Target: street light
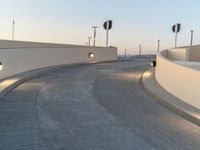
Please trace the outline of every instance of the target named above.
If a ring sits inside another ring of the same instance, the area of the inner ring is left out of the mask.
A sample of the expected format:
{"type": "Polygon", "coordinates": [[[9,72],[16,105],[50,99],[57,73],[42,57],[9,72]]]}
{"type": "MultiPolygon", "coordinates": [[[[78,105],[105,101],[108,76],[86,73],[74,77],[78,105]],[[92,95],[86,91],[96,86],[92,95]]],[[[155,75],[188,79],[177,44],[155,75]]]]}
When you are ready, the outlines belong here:
{"type": "Polygon", "coordinates": [[[93,45],[95,48],[96,42],[96,29],[99,27],[95,26],[92,26],[92,27],[94,30],[94,38],[93,45]]]}
{"type": "Polygon", "coordinates": [[[160,49],[160,40],[158,40],[158,41],[157,53],[159,53],[160,49]]]}
{"type": "Polygon", "coordinates": [[[0,64],[0,72],[3,68],[3,65],[1,61],[0,64]]]}
{"type": "Polygon", "coordinates": [[[89,53],[89,58],[93,58],[94,57],[94,53],[89,53]]]}
{"type": "Polygon", "coordinates": [[[192,46],[193,44],[193,40],[194,30],[190,30],[191,34],[191,41],[190,45],[192,46]]]}
{"type": "Polygon", "coordinates": [[[88,46],[90,46],[91,40],[92,37],[88,37],[88,46]]]}
{"type": "Polygon", "coordinates": [[[141,57],[142,45],[139,45],[139,60],[141,57]]]}
{"type": "Polygon", "coordinates": [[[157,60],[153,60],[151,63],[151,64],[152,67],[156,67],[157,62],[155,61],[157,60]]]}

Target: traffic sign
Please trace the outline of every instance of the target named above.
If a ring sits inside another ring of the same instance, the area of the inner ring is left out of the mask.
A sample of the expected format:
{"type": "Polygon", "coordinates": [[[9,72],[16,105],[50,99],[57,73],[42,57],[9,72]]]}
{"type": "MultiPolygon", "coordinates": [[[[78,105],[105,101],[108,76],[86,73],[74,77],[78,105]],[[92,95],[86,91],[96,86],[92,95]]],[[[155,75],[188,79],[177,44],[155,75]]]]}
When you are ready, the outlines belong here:
{"type": "Polygon", "coordinates": [[[113,24],[112,20],[110,20],[106,21],[103,25],[103,26],[105,30],[110,30],[112,28],[112,24],[113,24]]]}
{"type": "Polygon", "coordinates": [[[179,23],[174,25],[173,24],[172,31],[175,33],[179,33],[181,29],[181,24],[179,23]]]}
{"type": "Polygon", "coordinates": [[[172,30],[175,34],[175,49],[177,46],[177,38],[179,31],[180,33],[181,28],[181,24],[179,23],[176,24],[172,26],[172,30]]]}

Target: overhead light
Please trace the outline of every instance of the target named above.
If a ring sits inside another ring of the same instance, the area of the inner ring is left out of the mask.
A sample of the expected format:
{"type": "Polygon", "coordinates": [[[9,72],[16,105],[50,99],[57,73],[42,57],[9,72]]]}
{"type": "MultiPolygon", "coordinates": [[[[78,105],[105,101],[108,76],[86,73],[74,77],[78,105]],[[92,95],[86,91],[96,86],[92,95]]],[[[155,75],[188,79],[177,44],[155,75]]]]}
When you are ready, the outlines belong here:
{"type": "Polygon", "coordinates": [[[94,57],[94,53],[89,53],[89,57],[92,58],[94,57]]]}
{"type": "Polygon", "coordinates": [[[153,67],[156,67],[156,60],[153,60],[151,63],[152,68],[153,67]]]}

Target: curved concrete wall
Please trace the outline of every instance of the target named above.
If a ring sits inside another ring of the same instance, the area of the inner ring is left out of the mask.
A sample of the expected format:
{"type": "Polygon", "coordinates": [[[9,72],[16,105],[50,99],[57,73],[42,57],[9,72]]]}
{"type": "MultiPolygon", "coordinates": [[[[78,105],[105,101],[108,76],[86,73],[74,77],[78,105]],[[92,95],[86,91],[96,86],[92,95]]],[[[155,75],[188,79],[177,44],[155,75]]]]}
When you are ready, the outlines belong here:
{"type": "Polygon", "coordinates": [[[15,42],[9,46],[9,41],[5,41],[5,44],[1,40],[0,42],[0,47],[5,47],[6,44],[7,48],[8,49],[2,48],[0,48],[0,62],[2,62],[3,66],[3,70],[0,71],[0,79],[16,74],[27,71],[35,69],[47,67],[52,66],[68,64],[79,63],[89,63],[105,61],[113,61],[117,59],[117,48],[93,47],[77,46],[75,45],[71,46],[67,45],[51,44],[41,43],[41,45],[37,43],[21,42],[15,42]],[[94,53],[94,58],[89,58],[89,53],[92,53],[90,52],[94,53]],[[18,47],[23,47],[23,46],[27,48],[20,48],[18,47]],[[32,47],[40,47],[38,48],[30,48],[32,47]],[[48,47],[49,48],[44,48],[44,47],[48,47]],[[17,48],[12,48],[15,47],[17,48]]]}
{"type": "Polygon", "coordinates": [[[76,47],[74,48],[81,47],[85,47],[87,46],[76,45],[62,44],[50,43],[34,42],[20,41],[4,40],[0,40],[0,48],[10,49],[15,48],[13,49],[20,48],[72,48],[76,47]]]}
{"type": "MultiPolygon", "coordinates": [[[[170,51],[167,50],[163,51],[159,54],[157,56],[156,78],[159,84],[169,92],[187,103],[199,109],[200,109],[200,70],[194,69],[191,68],[193,67],[188,67],[188,65],[181,65],[179,64],[184,64],[183,62],[179,63],[180,62],[174,62],[168,58],[171,54],[169,56],[170,51]]],[[[182,60],[184,55],[186,60],[188,58],[188,54],[186,55],[182,54],[181,58],[182,60]]],[[[180,58],[180,54],[179,56],[176,58],[180,58]]],[[[182,52],[185,53],[184,49],[182,52]]],[[[176,51],[175,54],[177,54],[176,51]]]]}

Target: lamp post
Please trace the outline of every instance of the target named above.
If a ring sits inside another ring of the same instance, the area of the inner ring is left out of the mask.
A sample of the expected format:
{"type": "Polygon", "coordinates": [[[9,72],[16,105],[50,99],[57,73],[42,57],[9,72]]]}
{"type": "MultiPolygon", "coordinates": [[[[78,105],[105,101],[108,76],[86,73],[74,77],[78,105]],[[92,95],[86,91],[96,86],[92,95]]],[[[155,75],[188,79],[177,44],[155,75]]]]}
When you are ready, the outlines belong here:
{"type": "Polygon", "coordinates": [[[96,44],[96,29],[99,27],[95,26],[92,26],[92,27],[94,30],[94,38],[93,45],[95,48],[96,44]]]}
{"type": "Polygon", "coordinates": [[[91,40],[92,37],[88,37],[88,46],[90,46],[91,40]]]}
{"type": "Polygon", "coordinates": [[[141,57],[142,45],[139,45],[139,60],[141,57]]]}
{"type": "Polygon", "coordinates": [[[160,49],[160,40],[158,40],[158,41],[157,53],[159,53],[160,49]]]}
{"type": "Polygon", "coordinates": [[[191,34],[191,41],[190,45],[192,46],[193,44],[193,40],[194,30],[190,30],[191,34]]]}
{"type": "Polygon", "coordinates": [[[125,58],[127,58],[127,50],[125,48],[124,53],[125,58]]]}
{"type": "Polygon", "coordinates": [[[14,40],[14,36],[15,26],[15,21],[13,19],[12,26],[12,40],[14,40]]]}

